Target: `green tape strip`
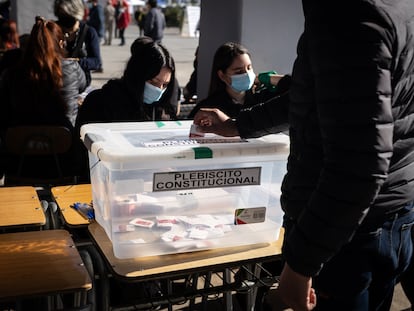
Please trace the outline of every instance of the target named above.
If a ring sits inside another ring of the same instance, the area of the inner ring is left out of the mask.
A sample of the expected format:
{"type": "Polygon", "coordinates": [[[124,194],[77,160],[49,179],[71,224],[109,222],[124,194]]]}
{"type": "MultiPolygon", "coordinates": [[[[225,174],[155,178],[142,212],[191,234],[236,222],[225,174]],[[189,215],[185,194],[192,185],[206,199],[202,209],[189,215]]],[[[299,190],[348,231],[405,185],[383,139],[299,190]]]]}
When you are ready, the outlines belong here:
{"type": "Polygon", "coordinates": [[[213,153],[211,149],[207,147],[195,147],[197,148],[193,148],[195,155],[195,159],[213,158],[213,153]]]}
{"type": "Polygon", "coordinates": [[[157,121],[155,122],[157,127],[160,128],[166,125],[164,124],[166,123],[164,123],[160,121],[157,121]]]}

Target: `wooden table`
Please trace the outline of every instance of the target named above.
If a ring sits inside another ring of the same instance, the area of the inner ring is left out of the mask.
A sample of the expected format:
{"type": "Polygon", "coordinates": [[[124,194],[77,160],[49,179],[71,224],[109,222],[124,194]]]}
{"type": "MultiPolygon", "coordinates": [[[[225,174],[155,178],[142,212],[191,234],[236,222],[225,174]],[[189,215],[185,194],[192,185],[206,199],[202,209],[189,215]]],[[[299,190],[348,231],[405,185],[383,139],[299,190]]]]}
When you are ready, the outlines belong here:
{"type": "Polygon", "coordinates": [[[78,184],[80,185],[61,186],[57,187],[53,187],[51,191],[59,207],[65,222],[68,226],[76,227],[85,226],[89,225],[90,221],[81,215],[81,214],[71,207],[72,204],[77,202],[86,203],[90,203],[92,200],[91,184],[78,184]]]}
{"type": "MultiPolygon", "coordinates": [[[[100,282],[104,282],[105,278],[103,271],[124,282],[138,282],[170,279],[192,275],[204,275],[239,267],[250,265],[254,266],[267,261],[278,260],[280,257],[283,238],[283,229],[279,235],[279,239],[272,243],[266,243],[186,253],[126,259],[120,259],[114,256],[112,243],[101,226],[95,222],[90,223],[69,206],[75,202],[88,202],[92,201],[91,185],[85,185],[65,186],[52,188],[52,192],[67,222],[72,225],[78,224],[82,226],[87,225],[91,237],[98,250],[97,254],[93,255],[97,271],[101,271],[100,282]]],[[[102,289],[110,286],[108,284],[101,284],[102,289]]],[[[253,269],[252,274],[256,275],[258,270],[253,269]]],[[[109,294],[101,292],[103,297],[109,294]]],[[[247,310],[252,306],[246,306],[247,310]]]]}
{"type": "Polygon", "coordinates": [[[91,184],[81,184],[83,185],[63,186],[52,188],[52,192],[65,219],[71,225],[89,225],[88,229],[92,237],[117,275],[127,277],[154,278],[163,274],[173,274],[177,272],[181,273],[184,270],[188,272],[199,269],[200,267],[204,269],[210,266],[225,266],[232,263],[255,261],[259,258],[262,260],[267,260],[272,258],[281,254],[282,232],[279,236],[279,240],[271,244],[265,243],[245,246],[204,251],[169,255],[136,258],[130,259],[120,259],[116,258],[113,252],[112,243],[107,236],[103,228],[95,222],[91,223],[79,214],[77,211],[69,206],[75,202],[88,202],[92,201],[91,184]]]}
{"type": "Polygon", "coordinates": [[[91,289],[92,285],[90,277],[72,240],[69,233],[64,230],[45,230],[43,231],[38,231],[11,233],[0,234],[0,300],[8,301],[27,297],[40,296],[46,296],[65,293],[85,292],[91,289]]]}
{"type": "Polygon", "coordinates": [[[46,224],[46,218],[37,195],[36,188],[28,186],[19,187],[0,187],[0,228],[5,229],[9,228],[27,226],[40,227],[46,224]]]}
{"type": "Polygon", "coordinates": [[[89,225],[88,229],[93,239],[104,255],[110,266],[118,276],[129,278],[138,278],[142,280],[157,279],[161,277],[171,276],[209,271],[213,269],[223,269],[232,266],[272,260],[280,256],[283,237],[281,232],[279,240],[275,242],[250,245],[193,252],[126,259],[118,259],[113,253],[112,243],[101,226],[96,222],[89,225]]]}
{"type": "MultiPolygon", "coordinates": [[[[95,263],[102,264],[96,269],[102,271],[107,270],[107,273],[125,282],[166,281],[168,290],[157,303],[162,304],[168,304],[169,310],[173,310],[171,301],[187,301],[186,297],[192,297],[189,303],[194,303],[194,297],[203,297],[203,304],[208,301],[207,296],[213,294],[223,294],[226,310],[233,310],[232,291],[238,290],[237,285],[233,280],[231,272],[242,268],[249,269],[249,280],[252,282],[247,285],[250,294],[246,296],[245,310],[251,310],[254,306],[258,287],[264,285],[261,264],[280,259],[283,236],[283,228],[276,242],[217,249],[202,251],[126,259],[120,259],[114,256],[112,244],[105,231],[98,223],[94,222],[89,225],[88,229],[103,258],[104,263],[100,260],[95,260],[95,263]],[[186,289],[186,294],[178,293],[173,292],[172,280],[191,278],[192,286],[191,290],[186,289]],[[219,275],[217,284],[211,281],[212,275],[219,275]],[[201,275],[204,279],[202,287],[197,286],[201,275]]],[[[110,302],[101,304],[107,304],[103,310],[117,310],[109,306],[110,302]]],[[[109,284],[103,284],[101,288],[106,288],[106,293],[109,293],[109,284]]],[[[106,278],[101,274],[100,280],[105,282],[106,278]]],[[[155,300],[152,296],[149,300],[153,305],[155,300]]],[[[141,304],[145,305],[147,303],[144,299],[141,304]]],[[[269,279],[267,274],[264,279],[269,279]]]]}

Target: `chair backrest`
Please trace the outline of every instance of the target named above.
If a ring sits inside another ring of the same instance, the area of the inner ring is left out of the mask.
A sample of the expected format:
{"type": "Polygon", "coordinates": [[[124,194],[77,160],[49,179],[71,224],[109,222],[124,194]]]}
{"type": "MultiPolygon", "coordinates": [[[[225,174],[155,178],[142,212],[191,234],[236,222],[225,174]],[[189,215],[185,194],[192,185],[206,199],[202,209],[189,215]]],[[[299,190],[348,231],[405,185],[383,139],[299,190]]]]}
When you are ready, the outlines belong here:
{"type": "Polygon", "coordinates": [[[7,151],[10,153],[21,155],[51,155],[64,153],[68,151],[72,143],[72,135],[69,129],[62,126],[19,126],[13,127],[7,129],[5,142],[7,151]]]}
{"type": "Polygon", "coordinates": [[[72,143],[72,134],[70,130],[63,126],[35,125],[31,126],[17,126],[8,128],[5,137],[5,150],[8,155],[10,164],[9,170],[6,174],[5,183],[12,185],[19,185],[60,184],[69,181],[76,180],[76,176],[66,176],[63,172],[63,168],[66,163],[61,163],[60,155],[66,154],[71,149],[72,143]]]}

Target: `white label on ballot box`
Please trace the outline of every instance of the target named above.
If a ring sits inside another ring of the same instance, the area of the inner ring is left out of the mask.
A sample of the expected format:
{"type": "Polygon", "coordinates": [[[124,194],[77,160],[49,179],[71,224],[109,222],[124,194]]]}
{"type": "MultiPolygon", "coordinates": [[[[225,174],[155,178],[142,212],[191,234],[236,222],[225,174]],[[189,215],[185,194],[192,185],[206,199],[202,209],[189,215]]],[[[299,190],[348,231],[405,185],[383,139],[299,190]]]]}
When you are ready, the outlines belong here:
{"type": "Polygon", "coordinates": [[[207,170],[185,171],[181,171],[161,173],[154,173],[153,180],[153,192],[162,191],[167,191],[191,189],[209,188],[243,186],[260,185],[261,167],[251,167],[249,168],[235,168],[227,169],[207,170]]]}
{"type": "Polygon", "coordinates": [[[266,207],[256,207],[258,208],[253,208],[237,209],[235,212],[235,225],[239,225],[264,222],[265,220],[266,211],[266,207]]]}

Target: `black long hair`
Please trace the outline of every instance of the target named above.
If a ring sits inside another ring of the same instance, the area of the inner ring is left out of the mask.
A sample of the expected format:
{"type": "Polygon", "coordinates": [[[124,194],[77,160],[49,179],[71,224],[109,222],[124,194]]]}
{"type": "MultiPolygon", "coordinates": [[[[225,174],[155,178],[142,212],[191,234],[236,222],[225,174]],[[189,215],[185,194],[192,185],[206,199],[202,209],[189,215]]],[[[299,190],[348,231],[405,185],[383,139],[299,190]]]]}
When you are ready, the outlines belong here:
{"type": "Polygon", "coordinates": [[[163,109],[168,114],[172,116],[175,115],[176,108],[171,106],[171,102],[170,100],[174,90],[175,84],[175,64],[173,59],[168,50],[161,44],[154,42],[150,37],[142,37],[135,40],[131,46],[131,56],[124,71],[123,78],[127,86],[128,91],[134,99],[143,108],[143,97],[145,82],[152,79],[157,76],[163,67],[165,67],[171,70],[171,80],[157,105],[159,107],[163,109]]]}

